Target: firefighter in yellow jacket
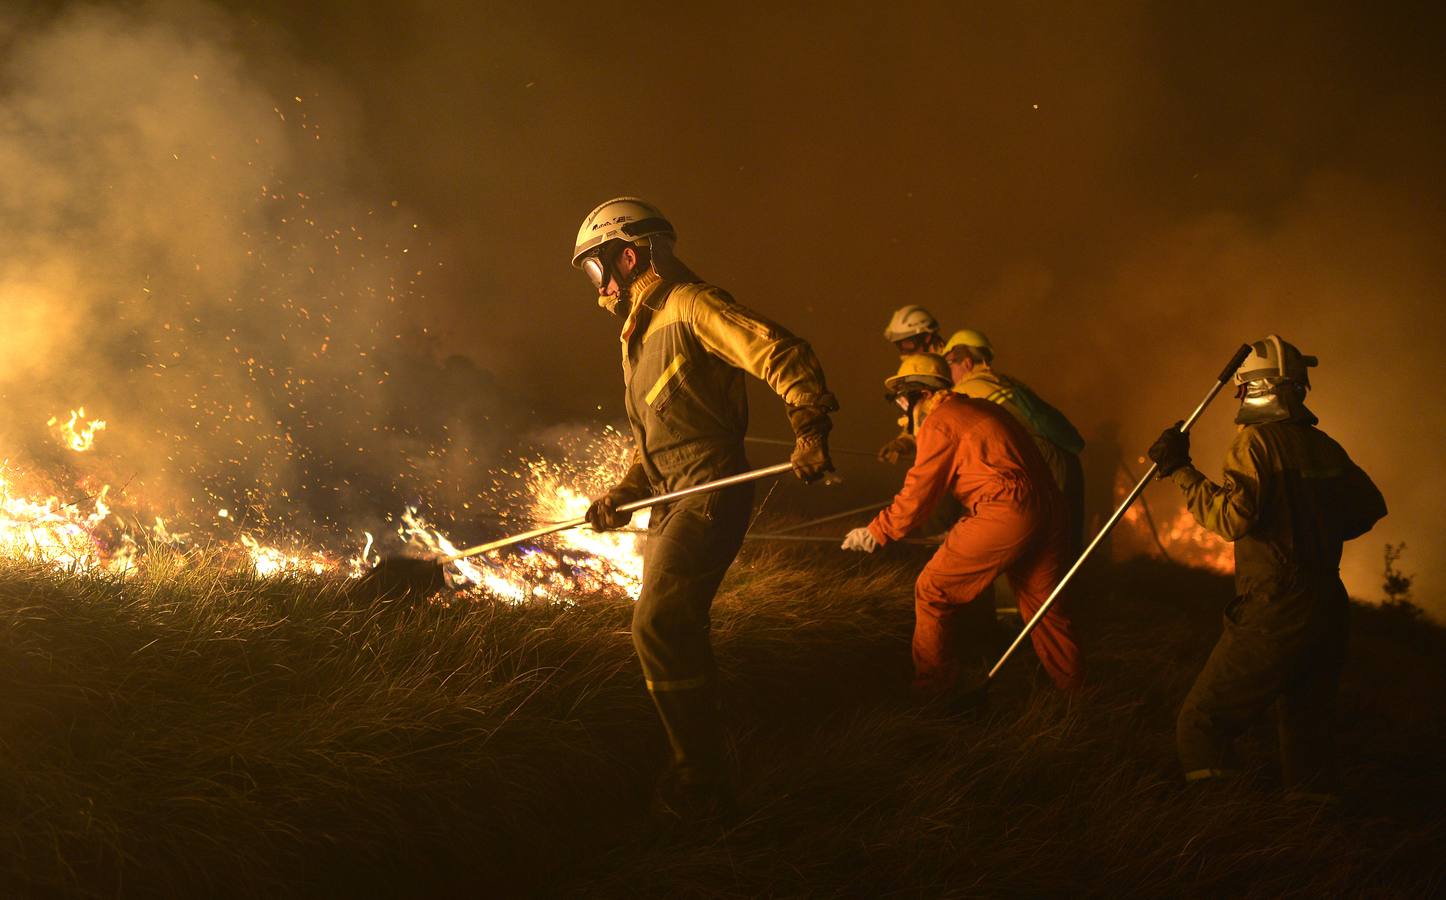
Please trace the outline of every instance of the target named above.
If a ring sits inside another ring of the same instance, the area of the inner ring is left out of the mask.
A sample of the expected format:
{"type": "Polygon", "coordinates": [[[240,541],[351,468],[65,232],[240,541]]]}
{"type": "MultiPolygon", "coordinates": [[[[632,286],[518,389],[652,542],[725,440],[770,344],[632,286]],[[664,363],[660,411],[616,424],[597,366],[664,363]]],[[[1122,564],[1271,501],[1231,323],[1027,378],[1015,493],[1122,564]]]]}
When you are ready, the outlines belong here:
{"type": "Polygon", "coordinates": [[[992,369],[994,354],[991,342],[982,332],[972,329],[961,329],[952,334],[941,351],[955,380],[954,391],[963,395],[996,403],[1002,406],[1024,425],[1044,457],[1054,479],[1064,496],[1067,513],[1070,550],[1077,554],[1082,548],[1084,520],[1084,477],[1079,455],[1086,443],[1070,421],[1054,407],[1043,400],[1021,381],[992,369]]]}
{"type": "MultiPolygon", "coordinates": [[[[810,345],[774,323],[735,303],[725,291],[703,282],[673,256],[674,228],[655,207],[637,198],[623,196],[598,205],[584,220],[576,241],[572,263],[587,274],[598,292],[599,304],[621,320],[620,350],[625,387],[625,406],[635,440],[635,461],[622,480],[590,506],[586,518],[598,531],[621,527],[631,519],[616,507],[656,493],[671,492],[748,470],[744,441],[748,420],[744,373],[762,379],[784,402],[796,440],[791,459],[796,475],[808,482],[833,469],[827,449],[830,415],[838,407],[810,345]]],[[[752,509],[753,485],[747,484],[686,498],[653,510],[645,549],[642,589],[634,610],[632,634],[647,686],[671,744],[673,765],[658,787],[660,811],[684,818],[706,817],[720,811],[730,800],[724,761],[724,737],[715,704],[715,670],[709,635],[711,602],[740,546],[752,509]]]]}
{"type": "Polygon", "coordinates": [[[1307,368],[1317,363],[1274,334],[1258,341],[1235,377],[1242,402],[1235,420],[1241,427],[1225,459],[1223,481],[1217,485],[1190,464],[1188,436],[1175,427],[1167,428],[1149,452],[1163,478],[1168,476],[1181,488],[1188,508],[1198,523],[1235,544],[1236,595],[1225,611],[1223,633],[1185,700],[1177,720],[1177,747],[1186,780],[1199,781],[1231,775],[1235,768],[1231,743],[1253,720],[1275,704],[1284,784],[1300,796],[1334,799],[1334,702],[1346,653],[1348,597],[1338,574],[1343,542],[1365,534],[1387,511],[1379,490],[1339,444],[1315,427],[1318,420],[1303,404],[1309,385],[1307,368]]]}

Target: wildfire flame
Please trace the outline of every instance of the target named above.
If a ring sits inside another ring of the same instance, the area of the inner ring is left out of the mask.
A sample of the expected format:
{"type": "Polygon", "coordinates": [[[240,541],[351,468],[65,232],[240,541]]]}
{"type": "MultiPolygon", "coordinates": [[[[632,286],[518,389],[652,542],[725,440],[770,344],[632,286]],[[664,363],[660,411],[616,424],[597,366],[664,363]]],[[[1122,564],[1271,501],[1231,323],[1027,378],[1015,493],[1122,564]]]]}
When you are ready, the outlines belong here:
{"type": "MultiPolygon", "coordinates": [[[[500,550],[450,564],[453,583],[462,589],[515,603],[541,600],[566,603],[576,594],[619,593],[635,600],[641,586],[642,561],[640,533],[596,532],[584,526],[555,533],[534,544],[500,550]]],[[[575,455],[561,460],[540,458],[528,461],[517,474],[529,498],[528,519],[539,524],[580,518],[590,505],[590,493],[600,493],[621,477],[631,463],[631,445],[626,437],[609,428],[601,437],[575,449],[575,455]]],[[[429,526],[417,510],[408,508],[398,532],[410,545],[428,553],[450,556],[459,550],[443,533],[429,526]]],[[[646,527],[649,514],[645,510],[634,517],[634,526],[646,527]]]]}
{"type": "Polygon", "coordinates": [[[56,428],[63,444],[75,452],[87,452],[93,448],[96,434],[105,429],[107,424],[104,420],[96,419],[88,422],[84,421],[86,416],[84,406],[70,411],[69,419],[62,425],[58,417],[52,416],[47,422],[47,426],[56,428]],[[80,427],[76,427],[79,421],[80,427]]]}
{"type": "Polygon", "coordinates": [[[275,547],[262,545],[250,535],[243,533],[239,539],[251,557],[255,571],[259,576],[266,577],[291,572],[307,572],[318,575],[327,573],[335,567],[335,563],[319,552],[289,554],[275,547]]]}
{"type": "MultiPolygon", "coordinates": [[[[151,526],[130,525],[111,515],[109,484],[82,500],[66,503],[6,466],[0,465],[0,555],[39,560],[61,569],[127,574],[146,562],[141,543],[185,549],[232,542],[260,578],[296,574],[361,576],[381,559],[373,533],[365,532],[361,549],[350,555],[301,546],[302,542],[282,536],[266,539],[245,530],[229,540],[191,524],[182,531],[155,516],[151,526]]],[[[614,592],[635,598],[641,583],[641,536],[634,533],[596,533],[584,526],[448,566],[450,583],[462,595],[486,596],[514,603],[538,601],[568,602],[580,593],[614,592]]],[[[509,474],[518,486],[509,497],[493,498],[517,507],[530,524],[579,518],[590,504],[589,494],[600,493],[622,476],[630,462],[630,440],[611,428],[598,437],[581,436],[557,459],[533,458],[509,474]]],[[[453,555],[458,549],[446,535],[430,525],[416,508],[408,507],[400,516],[396,532],[404,543],[432,554],[453,555]]],[[[96,433],[106,427],[104,420],[86,420],[84,407],[78,407],[63,424],[54,416],[47,423],[72,451],[92,450],[96,433]]],[[[229,508],[215,511],[222,524],[234,521],[229,508]]],[[[635,523],[646,526],[647,514],[641,513],[635,523]]]]}
{"type": "MultiPolygon", "coordinates": [[[[1152,515],[1146,515],[1146,499],[1142,498],[1123,515],[1123,523],[1133,534],[1132,544],[1137,545],[1151,556],[1167,556],[1176,562],[1225,574],[1234,574],[1234,546],[1198,524],[1189,510],[1182,506],[1176,507],[1167,515],[1162,515],[1158,506],[1153,505],[1152,515]]],[[[1133,485],[1120,480],[1116,485],[1117,501],[1122,499],[1133,485]]]]}
{"type": "Polygon", "coordinates": [[[105,488],[93,499],[91,512],[81,512],[76,504],[64,504],[54,495],[40,501],[16,494],[11,474],[0,468],[0,552],[10,556],[47,560],[63,568],[112,568],[118,553],[108,550],[95,539],[96,528],[109,516],[105,488]]]}

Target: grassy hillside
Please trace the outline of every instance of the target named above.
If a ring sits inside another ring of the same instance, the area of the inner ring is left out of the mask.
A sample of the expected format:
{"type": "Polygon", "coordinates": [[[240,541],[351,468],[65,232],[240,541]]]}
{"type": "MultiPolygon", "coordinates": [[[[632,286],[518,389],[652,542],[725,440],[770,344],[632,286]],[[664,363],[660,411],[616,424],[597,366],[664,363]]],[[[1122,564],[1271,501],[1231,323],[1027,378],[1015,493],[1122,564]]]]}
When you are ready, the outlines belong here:
{"type": "Polygon", "coordinates": [[[910,578],[917,559],[748,548],[715,607],[716,641],[742,785],[742,820],[729,832],[664,842],[651,829],[645,807],[664,748],[629,645],[627,604],[583,599],[575,608],[467,604],[357,608],[333,581],[260,581],[203,565],[155,566],[134,581],[65,577],[15,562],[0,568],[0,888],[4,896],[552,895],[557,896],[1047,896],[1051,895],[1428,896],[1443,891],[1446,785],[1440,767],[1446,687],[1446,635],[1397,612],[1358,608],[1341,712],[1348,801],[1337,811],[1284,802],[1273,775],[1273,736],[1264,725],[1244,743],[1252,778],[1220,790],[1188,791],[1176,782],[1173,714],[1215,637],[1230,583],[1216,576],[1144,562],[1090,571],[1072,599],[1090,654],[1092,687],[1072,702],[1055,693],[1027,652],[1013,662],[983,718],[957,722],[908,705],[910,578]]]}

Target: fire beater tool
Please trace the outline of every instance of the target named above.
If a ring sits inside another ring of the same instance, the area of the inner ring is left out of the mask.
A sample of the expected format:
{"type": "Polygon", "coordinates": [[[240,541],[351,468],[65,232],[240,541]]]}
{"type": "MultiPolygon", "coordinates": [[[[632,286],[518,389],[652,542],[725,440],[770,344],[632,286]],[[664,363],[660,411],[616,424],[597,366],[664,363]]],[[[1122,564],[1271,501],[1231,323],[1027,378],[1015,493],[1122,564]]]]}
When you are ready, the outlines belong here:
{"type": "MultiPolygon", "coordinates": [[[[352,597],[362,599],[398,598],[408,596],[424,597],[446,588],[445,566],[454,562],[543,536],[587,524],[586,516],[545,525],[519,534],[470,547],[443,557],[416,557],[400,556],[383,559],[356,583],[348,593],[352,597]]],[[[635,512],[687,497],[758,480],[791,471],[793,464],[785,462],[741,473],[690,487],[621,505],[616,508],[619,512],[635,512]]]]}
{"type": "MultiPolygon", "coordinates": [[[[1155,476],[1159,465],[1152,463],[1140,480],[1067,572],[988,673],[982,685],[960,700],[960,705],[966,707],[972,702],[982,702],[984,692],[1005,664],[1056,601],[1067,585],[1095,549],[1110,532],[1155,476]]],[[[1180,427],[1187,432],[1211,402],[1229,381],[1252,350],[1248,343],[1238,349],[1201,402],[1180,427]]]]}

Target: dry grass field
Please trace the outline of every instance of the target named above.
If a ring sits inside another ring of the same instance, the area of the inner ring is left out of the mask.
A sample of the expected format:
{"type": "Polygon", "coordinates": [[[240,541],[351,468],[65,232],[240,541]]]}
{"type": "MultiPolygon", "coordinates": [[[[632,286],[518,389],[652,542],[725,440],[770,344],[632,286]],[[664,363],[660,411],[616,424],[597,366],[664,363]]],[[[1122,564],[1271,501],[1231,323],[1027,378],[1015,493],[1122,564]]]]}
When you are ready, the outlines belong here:
{"type": "Polygon", "coordinates": [[[664,746],[629,645],[627,602],[578,597],[574,606],[487,603],[355,605],[340,579],[259,579],[198,559],[154,560],[131,580],[64,574],[23,562],[0,566],[0,894],[9,897],[560,896],[641,897],[1440,896],[1443,888],[1446,635],[1404,610],[1357,607],[1339,720],[1348,796],[1339,809],[1292,804],[1278,790],[1269,722],[1243,740],[1251,776],[1216,790],[1188,790],[1176,780],[1173,714],[1217,634],[1228,578],[1146,561],[1089,569],[1070,597],[1090,658],[1090,687],[1076,699],[1057,694],[1027,651],[1011,662],[982,715],[961,721],[908,702],[911,575],[919,563],[908,551],[857,558],[819,550],[748,547],[715,605],[715,637],[740,784],[740,818],[724,830],[662,835],[646,812],[664,746]]]}

